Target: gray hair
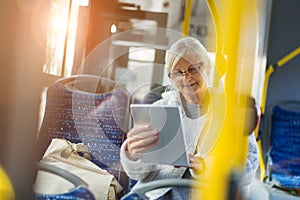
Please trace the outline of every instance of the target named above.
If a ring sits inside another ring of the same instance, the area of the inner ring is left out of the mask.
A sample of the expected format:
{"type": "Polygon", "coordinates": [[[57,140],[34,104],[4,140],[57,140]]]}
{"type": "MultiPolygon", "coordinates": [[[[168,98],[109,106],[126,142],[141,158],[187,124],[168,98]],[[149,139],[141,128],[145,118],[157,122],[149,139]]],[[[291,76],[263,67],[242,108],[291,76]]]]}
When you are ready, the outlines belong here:
{"type": "Polygon", "coordinates": [[[209,75],[211,71],[212,65],[212,63],[208,55],[208,53],[206,49],[201,43],[198,39],[191,37],[185,37],[178,40],[174,43],[171,46],[167,52],[166,59],[166,63],[168,71],[168,73],[172,71],[180,59],[190,55],[197,56],[199,56],[200,60],[204,61],[205,63],[207,60],[206,70],[206,74],[202,74],[204,79],[206,80],[208,85],[210,85],[209,80],[210,79],[209,75]]]}

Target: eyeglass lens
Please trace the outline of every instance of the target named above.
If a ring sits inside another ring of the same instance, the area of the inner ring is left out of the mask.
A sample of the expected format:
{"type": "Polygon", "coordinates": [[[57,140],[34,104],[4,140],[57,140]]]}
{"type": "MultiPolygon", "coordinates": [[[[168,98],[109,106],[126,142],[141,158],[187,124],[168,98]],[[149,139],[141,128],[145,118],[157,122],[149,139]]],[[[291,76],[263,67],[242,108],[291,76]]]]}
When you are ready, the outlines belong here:
{"type": "Polygon", "coordinates": [[[190,74],[188,75],[194,75],[198,73],[199,73],[199,71],[203,64],[201,63],[199,64],[190,66],[189,68],[183,71],[176,71],[169,73],[169,77],[174,78],[180,78],[184,76],[184,74],[186,75],[190,74]]]}

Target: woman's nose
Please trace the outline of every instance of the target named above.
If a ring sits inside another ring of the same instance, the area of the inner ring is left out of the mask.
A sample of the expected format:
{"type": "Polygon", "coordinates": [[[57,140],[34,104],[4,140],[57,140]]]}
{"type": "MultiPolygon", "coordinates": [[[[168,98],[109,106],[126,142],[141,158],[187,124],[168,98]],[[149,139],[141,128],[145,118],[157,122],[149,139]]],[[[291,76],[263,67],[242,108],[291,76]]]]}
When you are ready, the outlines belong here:
{"type": "Polygon", "coordinates": [[[183,78],[188,79],[192,78],[191,77],[191,75],[189,73],[185,72],[183,73],[182,74],[183,78]]]}

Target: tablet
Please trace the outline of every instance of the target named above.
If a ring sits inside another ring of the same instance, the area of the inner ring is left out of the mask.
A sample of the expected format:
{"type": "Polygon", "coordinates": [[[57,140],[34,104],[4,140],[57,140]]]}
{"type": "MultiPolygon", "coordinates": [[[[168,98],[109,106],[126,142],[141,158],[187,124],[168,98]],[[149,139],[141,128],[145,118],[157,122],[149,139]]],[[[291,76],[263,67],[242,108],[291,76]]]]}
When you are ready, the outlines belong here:
{"type": "Polygon", "coordinates": [[[131,104],[130,108],[132,117],[135,124],[141,125],[145,124],[149,124],[155,129],[159,130],[159,137],[158,144],[143,154],[141,160],[145,163],[159,164],[179,166],[184,166],[188,167],[189,163],[188,154],[186,150],[186,145],[181,122],[179,107],[175,106],[166,106],[147,104],[131,104]]]}

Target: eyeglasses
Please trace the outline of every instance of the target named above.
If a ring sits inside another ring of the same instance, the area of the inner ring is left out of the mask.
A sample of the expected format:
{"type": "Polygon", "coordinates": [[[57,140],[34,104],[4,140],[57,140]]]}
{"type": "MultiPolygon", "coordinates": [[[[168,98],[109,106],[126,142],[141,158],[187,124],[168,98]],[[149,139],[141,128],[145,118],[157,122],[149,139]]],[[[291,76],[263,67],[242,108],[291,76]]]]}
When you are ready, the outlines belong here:
{"type": "Polygon", "coordinates": [[[191,75],[195,75],[199,74],[200,69],[204,66],[204,63],[198,63],[200,64],[191,65],[190,67],[183,71],[177,70],[174,71],[169,73],[168,76],[169,78],[174,79],[180,79],[184,77],[184,75],[188,75],[186,74],[193,76],[191,75]]]}

